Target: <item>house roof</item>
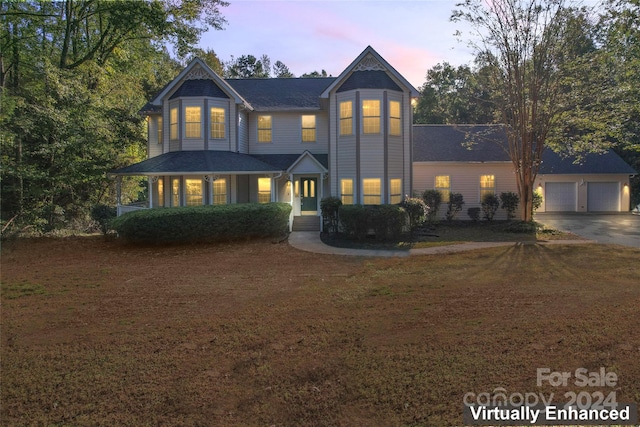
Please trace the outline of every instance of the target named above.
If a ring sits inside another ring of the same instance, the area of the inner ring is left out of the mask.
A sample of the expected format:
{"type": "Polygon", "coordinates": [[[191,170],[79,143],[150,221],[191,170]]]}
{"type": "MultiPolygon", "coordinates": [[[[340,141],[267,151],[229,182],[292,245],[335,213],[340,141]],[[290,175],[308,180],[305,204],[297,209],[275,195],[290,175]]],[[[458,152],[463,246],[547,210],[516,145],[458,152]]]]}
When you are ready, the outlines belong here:
{"type": "MultiPolygon", "coordinates": [[[[251,105],[216,73],[203,61],[199,58],[195,58],[170,82],[159,92],[141,109],[140,113],[152,112],[157,108],[161,107],[163,99],[175,89],[181,90],[182,85],[177,87],[181,82],[184,83],[191,80],[211,80],[216,89],[224,93],[238,104],[245,104],[247,108],[251,109],[251,105]],[[192,73],[198,74],[192,79],[187,77],[192,73]]],[[[181,95],[184,96],[195,96],[193,95],[181,95]]]]}
{"type": "MultiPolygon", "coordinates": [[[[202,150],[194,151],[175,151],[159,155],[129,166],[112,171],[108,174],[113,176],[158,175],[205,174],[211,173],[246,174],[256,174],[284,172],[300,158],[302,154],[276,154],[250,155],[225,151],[202,150]]],[[[312,154],[307,152],[306,154],[311,155],[326,168],[328,164],[328,154],[312,154]]]]}
{"type": "Polygon", "coordinates": [[[152,114],[160,112],[163,99],[169,96],[171,100],[177,97],[207,96],[233,99],[236,104],[244,104],[249,110],[268,111],[289,111],[320,110],[321,98],[327,98],[331,90],[337,87],[340,92],[357,88],[371,88],[401,91],[403,87],[410,91],[411,96],[419,97],[419,92],[369,45],[343,72],[339,77],[301,78],[235,79],[223,79],[198,58],[189,63],[178,75],[159,92],[140,110],[140,114],[152,114]]]}
{"type": "MultiPolygon", "coordinates": [[[[301,154],[273,154],[251,155],[255,158],[281,170],[288,170],[305,153],[301,154]]],[[[328,169],[328,154],[312,154],[307,151],[306,153],[313,156],[324,168],[328,169]]]]}
{"type": "Polygon", "coordinates": [[[589,153],[583,156],[582,160],[577,163],[575,157],[564,157],[556,153],[549,149],[543,153],[539,174],[622,174],[635,175],[638,173],[618,155],[613,151],[610,150],[602,154],[594,153],[589,153]]]}
{"type": "Polygon", "coordinates": [[[509,156],[496,141],[500,141],[506,144],[507,135],[502,126],[488,125],[413,125],[413,161],[424,162],[434,161],[445,162],[510,162],[509,156]]]}
{"type": "Polygon", "coordinates": [[[278,172],[283,170],[249,155],[225,151],[203,150],[195,151],[175,151],[163,154],[123,168],[112,171],[109,175],[150,175],[171,174],[175,175],[184,174],[229,173],[240,173],[247,174],[270,173],[278,172]]]}
{"type": "Polygon", "coordinates": [[[339,88],[336,92],[341,92],[358,89],[387,89],[402,92],[402,90],[385,71],[377,70],[372,70],[370,71],[354,71],[339,88]]]}
{"type": "Polygon", "coordinates": [[[179,97],[188,97],[203,96],[221,98],[229,98],[227,94],[223,91],[210,79],[198,79],[194,80],[185,80],[175,92],[171,96],[169,99],[173,99],[179,97]]]}
{"type": "MultiPolygon", "coordinates": [[[[509,154],[501,147],[507,144],[507,137],[504,127],[500,125],[413,125],[413,161],[432,162],[470,162],[474,163],[493,162],[510,162],[509,154]]],[[[636,171],[614,152],[610,150],[602,154],[591,153],[584,155],[582,160],[578,162],[575,157],[564,157],[548,148],[543,153],[539,174],[636,174],[636,171]]]]}
{"type": "Polygon", "coordinates": [[[345,83],[346,83],[352,73],[359,71],[359,67],[364,68],[367,72],[376,71],[388,72],[394,79],[407,89],[408,89],[412,97],[417,97],[421,95],[409,82],[369,45],[321,94],[321,98],[328,98],[331,91],[345,83]],[[381,67],[385,70],[380,70],[381,67]]]}
{"type": "Polygon", "coordinates": [[[271,79],[230,79],[224,80],[247,100],[255,110],[269,111],[280,110],[320,110],[320,96],[324,89],[333,82],[336,78],[273,78],[271,79]]]}

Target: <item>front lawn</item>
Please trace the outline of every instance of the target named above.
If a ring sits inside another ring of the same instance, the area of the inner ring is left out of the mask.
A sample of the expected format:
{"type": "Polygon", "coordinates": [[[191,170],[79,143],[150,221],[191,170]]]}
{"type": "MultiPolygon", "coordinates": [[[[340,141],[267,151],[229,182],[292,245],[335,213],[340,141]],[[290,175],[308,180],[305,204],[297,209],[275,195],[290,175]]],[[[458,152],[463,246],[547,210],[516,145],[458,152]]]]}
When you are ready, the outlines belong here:
{"type": "Polygon", "coordinates": [[[455,254],[376,259],[312,254],[269,242],[161,247],[155,246],[127,246],[100,238],[18,240],[2,246],[1,375],[2,379],[0,419],[4,425],[84,425],[323,426],[434,426],[461,425],[463,396],[503,389],[508,393],[540,393],[564,403],[566,392],[615,392],[619,402],[640,402],[640,331],[637,324],[640,301],[640,250],[602,245],[521,245],[455,254]],[[573,372],[580,367],[617,373],[616,387],[536,386],[536,368],[573,372]]]}

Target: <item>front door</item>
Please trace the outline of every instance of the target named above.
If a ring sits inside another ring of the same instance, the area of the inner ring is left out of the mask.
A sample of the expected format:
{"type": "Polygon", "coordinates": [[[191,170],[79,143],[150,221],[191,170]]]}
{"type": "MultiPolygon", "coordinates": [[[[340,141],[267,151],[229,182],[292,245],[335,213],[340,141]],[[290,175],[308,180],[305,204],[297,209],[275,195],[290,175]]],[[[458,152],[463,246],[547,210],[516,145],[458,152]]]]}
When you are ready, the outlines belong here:
{"type": "Polygon", "coordinates": [[[317,178],[301,178],[301,191],[300,195],[301,201],[301,211],[304,212],[311,212],[309,211],[317,212],[317,178]]]}

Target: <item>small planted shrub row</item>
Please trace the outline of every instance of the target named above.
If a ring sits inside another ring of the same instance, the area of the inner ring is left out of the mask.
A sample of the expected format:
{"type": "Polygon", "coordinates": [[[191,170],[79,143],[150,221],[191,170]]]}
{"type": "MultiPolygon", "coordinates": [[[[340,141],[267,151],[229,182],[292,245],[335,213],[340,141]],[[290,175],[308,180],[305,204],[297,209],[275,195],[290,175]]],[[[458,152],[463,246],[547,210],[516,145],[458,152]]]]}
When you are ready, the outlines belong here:
{"type": "Polygon", "coordinates": [[[287,203],[251,204],[239,204],[140,210],[125,214],[113,220],[111,224],[113,229],[126,241],[138,243],[174,243],[197,242],[211,242],[280,236],[287,231],[289,216],[292,207],[287,203]]]}
{"type": "Polygon", "coordinates": [[[398,240],[402,234],[404,228],[407,222],[407,214],[404,208],[399,205],[344,205],[339,208],[339,217],[342,230],[347,237],[357,240],[364,240],[367,236],[370,230],[374,231],[377,240],[398,240]]]}

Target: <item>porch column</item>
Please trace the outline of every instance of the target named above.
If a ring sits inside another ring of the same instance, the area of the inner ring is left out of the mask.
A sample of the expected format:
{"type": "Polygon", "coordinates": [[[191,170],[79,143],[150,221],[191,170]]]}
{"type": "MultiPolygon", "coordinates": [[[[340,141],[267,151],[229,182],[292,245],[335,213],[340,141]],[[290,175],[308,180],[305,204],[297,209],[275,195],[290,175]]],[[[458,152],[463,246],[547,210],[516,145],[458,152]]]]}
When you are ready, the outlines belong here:
{"type": "Polygon", "coordinates": [[[150,177],[152,176],[148,177],[148,181],[149,191],[148,190],[149,196],[149,207],[150,209],[153,208],[153,184],[157,178],[158,177],[150,177]]]}
{"type": "Polygon", "coordinates": [[[122,180],[122,176],[117,176],[116,179],[116,200],[117,206],[120,206],[121,204],[121,192],[122,180]]]}
{"type": "Polygon", "coordinates": [[[319,197],[320,195],[319,202],[320,224],[320,231],[323,232],[323,227],[324,223],[322,215],[321,206],[322,199],[324,198],[324,181],[327,177],[327,174],[323,173],[320,174],[319,193],[319,197]]]}
{"type": "Polygon", "coordinates": [[[290,232],[294,231],[292,229],[294,217],[294,189],[293,174],[289,174],[289,185],[290,201],[291,209],[289,221],[289,232],[290,232]]]}

